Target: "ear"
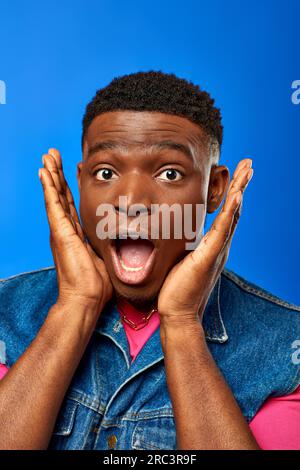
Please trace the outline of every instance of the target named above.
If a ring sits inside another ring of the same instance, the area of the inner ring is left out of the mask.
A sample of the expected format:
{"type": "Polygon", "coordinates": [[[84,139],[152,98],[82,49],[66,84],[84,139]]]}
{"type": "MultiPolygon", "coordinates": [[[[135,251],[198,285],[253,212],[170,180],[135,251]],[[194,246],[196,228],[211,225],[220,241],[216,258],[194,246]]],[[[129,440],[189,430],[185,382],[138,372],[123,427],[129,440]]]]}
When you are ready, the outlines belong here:
{"type": "Polygon", "coordinates": [[[82,166],[82,162],[81,162],[77,164],[77,181],[79,189],[80,192],[81,189],[81,182],[82,166]]]}
{"type": "Polygon", "coordinates": [[[212,213],[216,211],[220,205],[224,197],[226,191],[229,184],[229,180],[230,176],[228,168],[225,166],[219,166],[217,165],[212,167],[211,171],[208,191],[207,206],[207,213],[212,213]]]}

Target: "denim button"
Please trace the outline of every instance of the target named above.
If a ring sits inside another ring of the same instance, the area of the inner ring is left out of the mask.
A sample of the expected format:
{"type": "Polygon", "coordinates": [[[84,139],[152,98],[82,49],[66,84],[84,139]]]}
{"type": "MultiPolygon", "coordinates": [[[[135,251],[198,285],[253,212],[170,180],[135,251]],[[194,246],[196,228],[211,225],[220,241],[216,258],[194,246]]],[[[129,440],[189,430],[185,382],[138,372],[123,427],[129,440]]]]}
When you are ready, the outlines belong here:
{"type": "Polygon", "coordinates": [[[122,324],[119,320],[114,324],[113,329],[113,331],[117,333],[119,332],[122,325],[122,324]]]}
{"type": "Polygon", "coordinates": [[[108,446],[110,449],[114,449],[116,445],[117,441],[117,439],[116,435],[113,435],[109,436],[107,440],[108,446]]]}

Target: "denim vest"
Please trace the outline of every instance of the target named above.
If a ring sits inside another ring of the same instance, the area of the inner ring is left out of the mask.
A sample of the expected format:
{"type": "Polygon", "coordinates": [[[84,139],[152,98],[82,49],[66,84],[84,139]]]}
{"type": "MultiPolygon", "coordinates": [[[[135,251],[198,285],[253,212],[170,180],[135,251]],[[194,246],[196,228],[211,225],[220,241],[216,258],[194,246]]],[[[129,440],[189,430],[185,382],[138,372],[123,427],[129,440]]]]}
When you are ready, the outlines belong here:
{"type": "MultiPolygon", "coordinates": [[[[167,386],[159,327],[144,346],[132,364],[127,338],[116,307],[110,301],[101,314],[96,327],[64,398],[49,445],[49,449],[176,449],[176,432],[172,406],[167,386]]],[[[249,423],[263,403],[269,396],[280,396],[293,392],[300,383],[300,361],[293,361],[293,342],[300,339],[300,308],[278,298],[230,271],[224,268],[211,294],[204,313],[203,324],[208,345],[216,363],[230,387],[246,419],[249,423]]],[[[0,340],[2,347],[2,361],[11,367],[35,337],[45,318],[49,309],[57,299],[57,281],[55,268],[46,268],[37,271],[21,274],[0,281],[0,340]]]]}

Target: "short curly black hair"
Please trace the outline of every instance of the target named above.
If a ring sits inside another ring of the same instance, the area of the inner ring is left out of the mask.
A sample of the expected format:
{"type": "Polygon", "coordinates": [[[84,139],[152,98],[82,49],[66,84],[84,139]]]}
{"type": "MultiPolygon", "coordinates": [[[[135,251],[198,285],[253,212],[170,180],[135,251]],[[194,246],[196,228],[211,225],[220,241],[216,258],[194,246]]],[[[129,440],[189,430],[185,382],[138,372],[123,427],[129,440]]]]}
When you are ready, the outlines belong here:
{"type": "Polygon", "coordinates": [[[214,106],[214,101],[207,92],[201,90],[199,86],[192,83],[173,74],[160,71],[151,71],[145,72],[139,72],[121,76],[113,79],[110,84],[103,88],[98,90],[91,102],[87,105],[82,124],[82,145],[83,143],[85,134],[89,126],[95,117],[105,112],[121,110],[146,111],[154,111],[172,114],[187,118],[198,125],[221,147],[223,135],[223,127],[221,123],[221,114],[219,109],[214,106]]]}

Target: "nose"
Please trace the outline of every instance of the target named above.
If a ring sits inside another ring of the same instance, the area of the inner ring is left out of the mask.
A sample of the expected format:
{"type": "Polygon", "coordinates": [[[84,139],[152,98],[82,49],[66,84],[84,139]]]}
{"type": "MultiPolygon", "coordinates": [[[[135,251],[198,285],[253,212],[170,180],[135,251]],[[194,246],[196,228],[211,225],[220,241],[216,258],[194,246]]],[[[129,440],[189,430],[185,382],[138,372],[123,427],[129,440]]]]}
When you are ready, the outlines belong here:
{"type": "Polygon", "coordinates": [[[121,213],[125,213],[132,209],[136,215],[143,214],[150,214],[151,204],[151,185],[144,182],[142,177],[134,174],[123,179],[122,185],[118,189],[118,193],[117,198],[115,202],[115,210],[121,213]]]}

